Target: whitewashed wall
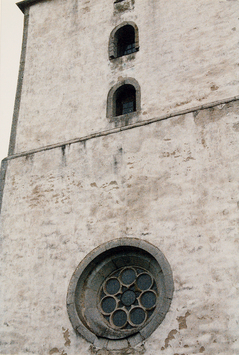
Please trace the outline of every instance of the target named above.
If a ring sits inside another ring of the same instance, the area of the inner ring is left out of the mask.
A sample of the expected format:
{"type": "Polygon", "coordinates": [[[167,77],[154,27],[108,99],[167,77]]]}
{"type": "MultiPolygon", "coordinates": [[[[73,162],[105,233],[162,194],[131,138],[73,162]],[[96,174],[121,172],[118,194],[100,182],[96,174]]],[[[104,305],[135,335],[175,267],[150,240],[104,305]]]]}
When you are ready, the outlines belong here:
{"type": "Polygon", "coordinates": [[[20,108],[15,152],[20,152],[71,139],[112,128],[106,116],[106,100],[109,89],[123,77],[134,77],[141,86],[142,100],[142,110],[135,120],[143,120],[210,102],[238,95],[239,79],[239,57],[238,34],[239,2],[220,0],[136,0],[132,11],[114,14],[113,1],[105,0],[53,0],[36,3],[30,7],[26,59],[20,108]],[[108,42],[111,31],[123,21],[134,21],[139,29],[140,50],[135,55],[135,60],[129,60],[129,56],[111,63],[108,58],[108,42]]]}
{"type": "Polygon", "coordinates": [[[211,355],[235,355],[239,353],[238,302],[238,173],[239,169],[238,158],[239,131],[238,102],[231,103],[177,117],[122,132],[77,143],[9,160],[4,191],[2,211],[2,224],[3,266],[1,280],[3,291],[1,303],[0,354],[13,354],[110,355],[141,354],[184,355],[200,354],[211,355]],[[162,250],[171,265],[174,277],[175,291],[170,311],[161,325],[143,345],[120,352],[109,352],[92,348],[84,339],[74,333],[66,311],[66,294],[70,278],[77,265],[87,253],[102,243],[118,237],[136,237],[149,241],[162,250]]]}

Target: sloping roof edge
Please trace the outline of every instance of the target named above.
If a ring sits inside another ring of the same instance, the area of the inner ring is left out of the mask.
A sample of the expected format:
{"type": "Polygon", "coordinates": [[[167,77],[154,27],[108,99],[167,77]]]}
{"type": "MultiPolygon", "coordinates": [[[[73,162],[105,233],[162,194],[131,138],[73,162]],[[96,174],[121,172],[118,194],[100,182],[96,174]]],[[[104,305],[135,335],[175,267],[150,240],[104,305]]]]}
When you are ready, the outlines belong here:
{"type": "Polygon", "coordinates": [[[31,6],[31,5],[42,1],[46,1],[44,0],[25,0],[21,1],[16,3],[16,4],[24,14],[25,11],[25,8],[31,6]]]}

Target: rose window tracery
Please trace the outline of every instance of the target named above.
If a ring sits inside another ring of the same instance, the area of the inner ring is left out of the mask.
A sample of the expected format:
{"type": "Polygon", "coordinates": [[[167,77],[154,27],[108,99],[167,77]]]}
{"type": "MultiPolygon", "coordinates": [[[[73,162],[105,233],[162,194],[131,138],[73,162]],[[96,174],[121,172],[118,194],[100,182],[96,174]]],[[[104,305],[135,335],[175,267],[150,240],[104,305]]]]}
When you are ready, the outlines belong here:
{"type": "Polygon", "coordinates": [[[113,272],[104,282],[100,290],[100,311],[106,320],[113,328],[130,329],[143,325],[149,318],[152,314],[155,308],[157,299],[157,288],[156,283],[153,277],[149,272],[142,268],[136,267],[125,267],[113,272]]]}
{"type": "Polygon", "coordinates": [[[116,239],[101,245],[88,254],[81,262],[74,272],[70,281],[67,296],[67,308],[70,320],[75,331],[97,347],[107,349],[126,349],[129,345],[133,347],[146,339],[162,322],[169,308],[173,293],[173,282],[171,268],[162,252],[151,244],[141,239],[127,238],[116,239]]]}

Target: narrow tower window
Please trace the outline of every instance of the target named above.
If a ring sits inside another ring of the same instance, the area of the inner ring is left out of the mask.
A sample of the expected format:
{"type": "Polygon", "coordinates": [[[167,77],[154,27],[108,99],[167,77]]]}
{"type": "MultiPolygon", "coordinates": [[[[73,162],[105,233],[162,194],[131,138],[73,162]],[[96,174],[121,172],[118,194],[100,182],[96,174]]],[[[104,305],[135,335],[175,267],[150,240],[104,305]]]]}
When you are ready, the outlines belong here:
{"type": "Polygon", "coordinates": [[[136,51],[135,46],[135,33],[134,28],[130,25],[126,25],[118,30],[116,33],[115,37],[117,45],[117,57],[120,57],[129,54],[133,53],[136,51]]]}
{"type": "Polygon", "coordinates": [[[115,116],[118,116],[130,113],[136,111],[136,91],[133,85],[126,84],[117,89],[114,96],[115,104],[115,110],[116,108],[115,116]]]}
{"type": "MultiPolygon", "coordinates": [[[[140,87],[137,81],[133,78],[126,78],[114,85],[110,90],[108,94],[107,101],[107,111],[106,115],[110,120],[115,121],[114,118],[119,116],[123,116],[134,112],[139,113],[141,108],[141,102],[140,87]]],[[[132,116],[127,116],[127,119],[132,116]]]]}
{"type": "Polygon", "coordinates": [[[135,23],[131,22],[123,22],[112,31],[110,36],[109,45],[109,58],[112,59],[119,57],[120,57],[133,53],[139,50],[139,38],[138,29],[135,23]]]}

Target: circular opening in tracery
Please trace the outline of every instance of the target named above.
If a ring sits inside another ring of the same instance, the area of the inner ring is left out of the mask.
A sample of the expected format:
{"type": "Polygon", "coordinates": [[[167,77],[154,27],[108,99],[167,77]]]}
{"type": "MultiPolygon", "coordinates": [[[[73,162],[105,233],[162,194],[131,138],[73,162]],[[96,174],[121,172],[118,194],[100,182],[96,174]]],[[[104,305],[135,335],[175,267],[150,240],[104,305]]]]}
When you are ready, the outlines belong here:
{"type": "Polygon", "coordinates": [[[101,307],[104,313],[109,314],[115,310],[116,306],[116,300],[112,297],[106,296],[108,297],[103,298],[101,302],[101,307]]]}
{"type": "Polygon", "coordinates": [[[136,275],[135,270],[134,270],[131,268],[126,268],[128,269],[124,269],[121,273],[120,278],[122,282],[124,285],[128,285],[132,284],[135,280],[136,279],[136,275]]]}
{"type": "Polygon", "coordinates": [[[139,307],[136,308],[134,308],[131,310],[129,315],[130,321],[134,326],[138,326],[144,323],[144,322],[146,318],[146,311],[139,307]]]}
{"type": "Polygon", "coordinates": [[[127,315],[125,311],[121,310],[117,310],[113,313],[112,317],[112,321],[114,325],[115,326],[121,328],[125,326],[127,321],[127,315]]]}
{"type": "Polygon", "coordinates": [[[128,290],[124,292],[121,298],[122,303],[126,306],[130,306],[135,302],[136,298],[135,292],[131,291],[132,290],[128,290]]]}
{"type": "Polygon", "coordinates": [[[105,286],[105,289],[108,294],[113,295],[117,294],[120,288],[120,284],[118,280],[116,278],[112,278],[108,280],[105,286]]]}
{"type": "Polygon", "coordinates": [[[140,297],[140,302],[143,307],[147,309],[152,309],[156,304],[156,296],[155,292],[151,291],[145,291],[140,297]]]}
{"type": "Polygon", "coordinates": [[[137,285],[139,289],[143,291],[149,289],[152,285],[153,280],[152,280],[151,276],[147,273],[143,273],[139,275],[137,279],[137,285]]]}

